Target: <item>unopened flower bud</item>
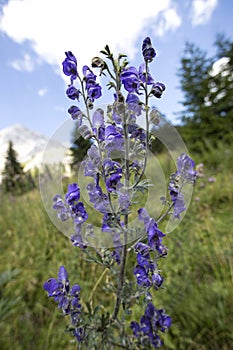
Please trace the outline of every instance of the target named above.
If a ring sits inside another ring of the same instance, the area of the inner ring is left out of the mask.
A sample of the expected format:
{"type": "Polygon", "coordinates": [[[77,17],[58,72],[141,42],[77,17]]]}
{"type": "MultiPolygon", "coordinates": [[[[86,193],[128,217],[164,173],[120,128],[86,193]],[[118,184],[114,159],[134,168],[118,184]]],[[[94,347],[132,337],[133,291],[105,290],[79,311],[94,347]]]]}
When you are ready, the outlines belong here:
{"type": "Polygon", "coordinates": [[[153,108],[150,113],[150,121],[155,125],[159,125],[160,121],[160,113],[157,109],[153,108]]]}
{"type": "Polygon", "coordinates": [[[104,60],[102,58],[98,57],[94,57],[92,60],[91,65],[93,68],[101,68],[101,70],[102,72],[105,68],[106,70],[106,64],[104,60]]]}

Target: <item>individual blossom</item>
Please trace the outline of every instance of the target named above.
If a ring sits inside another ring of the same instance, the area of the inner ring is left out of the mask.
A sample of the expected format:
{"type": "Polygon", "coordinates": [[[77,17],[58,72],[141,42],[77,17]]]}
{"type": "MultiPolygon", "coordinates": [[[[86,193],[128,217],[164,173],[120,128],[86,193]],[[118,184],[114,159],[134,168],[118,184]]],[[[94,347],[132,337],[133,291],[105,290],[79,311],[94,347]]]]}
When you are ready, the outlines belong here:
{"type": "Polygon", "coordinates": [[[93,102],[94,102],[94,100],[99,98],[102,94],[102,90],[101,86],[97,83],[96,82],[96,76],[91,70],[88,66],[84,66],[83,69],[84,80],[86,85],[86,88],[89,99],[93,102]]]}
{"type": "Polygon", "coordinates": [[[57,215],[58,217],[61,221],[65,221],[69,219],[71,216],[70,210],[69,209],[62,199],[61,195],[57,194],[53,197],[53,209],[57,211],[57,215]]]}
{"type": "Polygon", "coordinates": [[[120,76],[121,81],[124,86],[125,90],[131,93],[135,92],[139,94],[139,90],[141,82],[139,78],[139,75],[137,69],[134,67],[130,67],[124,69],[120,76]]]}
{"type": "Polygon", "coordinates": [[[148,37],[147,37],[143,40],[142,47],[142,53],[145,61],[151,62],[156,55],[156,53],[153,47],[152,46],[151,39],[148,37]]]}
{"type": "Polygon", "coordinates": [[[127,98],[126,97],[127,110],[131,111],[131,118],[132,120],[132,115],[136,116],[140,116],[142,112],[142,104],[139,98],[136,94],[132,93],[128,93],[127,98]]]}
{"type": "Polygon", "coordinates": [[[68,185],[68,189],[66,194],[65,197],[67,204],[72,205],[80,199],[80,190],[79,186],[75,183],[73,183],[68,185]]]}
{"type": "Polygon", "coordinates": [[[69,52],[65,52],[66,57],[62,64],[63,66],[63,71],[65,75],[70,76],[71,82],[72,84],[73,82],[73,80],[77,79],[78,75],[77,68],[77,61],[75,56],[73,55],[71,51],[67,51],[69,52]]]}
{"type": "Polygon", "coordinates": [[[82,225],[81,223],[77,223],[75,229],[75,233],[70,236],[70,240],[73,245],[80,248],[81,249],[86,249],[87,247],[87,246],[84,241],[81,233],[82,225]]]}
{"type": "Polygon", "coordinates": [[[194,169],[195,168],[195,164],[194,162],[187,154],[183,153],[178,157],[177,162],[177,175],[181,176],[184,179],[191,183],[195,183],[196,179],[197,173],[194,169]]]}
{"type": "Polygon", "coordinates": [[[79,99],[80,91],[81,90],[78,90],[75,86],[71,85],[67,88],[66,93],[66,94],[70,99],[74,100],[77,99],[77,100],[79,99]]]}
{"type": "Polygon", "coordinates": [[[156,83],[152,85],[152,88],[150,94],[151,94],[156,97],[159,98],[161,98],[162,94],[165,90],[165,85],[163,83],[157,82],[156,83]]]}
{"type": "Polygon", "coordinates": [[[146,64],[144,63],[139,66],[139,76],[140,80],[144,83],[147,83],[147,85],[152,85],[154,82],[154,80],[152,76],[150,75],[149,68],[146,69],[146,64]]]}
{"type": "Polygon", "coordinates": [[[79,128],[82,124],[82,122],[83,114],[79,107],[75,106],[71,106],[68,110],[68,112],[71,116],[73,120],[77,120],[78,122],[78,126],[79,128]]]}
{"type": "Polygon", "coordinates": [[[109,155],[111,151],[117,150],[119,151],[123,151],[124,141],[124,139],[122,135],[119,131],[114,125],[110,125],[106,127],[105,132],[105,145],[109,155]]]}
{"type": "Polygon", "coordinates": [[[89,148],[87,152],[87,156],[82,162],[82,166],[84,170],[84,174],[85,176],[96,177],[96,175],[100,172],[101,162],[100,153],[98,147],[94,144],[92,144],[90,148],[89,148]]]}
{"type": "Polygon", "coordinates": [[[105,132],[104,114],[104,111],[100,108],[99,108],[93,113],[92,120],[92,128],[94,135],[100,140],[98,141],[102,141],[104,140],[105,132]]]}

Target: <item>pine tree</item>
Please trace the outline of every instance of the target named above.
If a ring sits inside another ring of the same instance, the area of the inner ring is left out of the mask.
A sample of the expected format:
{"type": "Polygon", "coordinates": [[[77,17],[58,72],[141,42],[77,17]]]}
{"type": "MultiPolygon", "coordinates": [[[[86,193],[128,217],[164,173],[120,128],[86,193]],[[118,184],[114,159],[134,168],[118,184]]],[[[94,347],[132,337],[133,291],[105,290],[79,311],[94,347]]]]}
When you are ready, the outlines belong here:
{"type": "Polygon", "coordinates": [[[2,173],[2,188],[4,192],[11,193],[15,195],[21,194],[35,187],[35,184],[30,174],[26,174],[23,170],[23,168],[19,161],[17,159],[17,154],[13,147],[13,145],[12,141],[10,141],[8,147],[6,157],[5,165],[4,169],[2,173]]]}
{"type": "Polygon", "coordinates": [[[194,151],[201,151],[206,145],[210,144],[215,147],[219,141],[229,142],[232,137],[233,123],[233,82],[232,78],[233,70],[233,43],[219,35],[215,43],[217,51],[213,57],[207,57],[207,53],[191,43],[186,43],[184,54],[181,60],[181,67],[178,73],[180,80],[181,89],[184,94],[184,101],[182,101],[184,109],[180,114],[183,125],[179,130],[181,132],[184,139],[188,144],[190,149],[194,151]],[[223,57],[221,68],[217,71],[213,69],[216,66],[213,64],[223,57]]]}

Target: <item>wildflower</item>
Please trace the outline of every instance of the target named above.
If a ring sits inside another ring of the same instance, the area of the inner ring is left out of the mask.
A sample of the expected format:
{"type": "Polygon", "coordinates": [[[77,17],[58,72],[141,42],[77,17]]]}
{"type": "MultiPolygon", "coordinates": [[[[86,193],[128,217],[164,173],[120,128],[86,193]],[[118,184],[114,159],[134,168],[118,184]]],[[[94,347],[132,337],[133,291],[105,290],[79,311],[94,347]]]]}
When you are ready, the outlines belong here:
{"type": "Polygon", "coordinates": [[[147,83],[147,85],[152,85],[154,83],[154,79],[153,78],[150,74],[149,72],[149,68],[147,68],[147,73],[146,70],[146,64],[144,63],[139,66],[139,76],[140,80],[144,83],[147,83]]]}
{"type": "Polygon", "coordinates": [[[177,174],[181,176],[186,180],[191,183],[195,183],[197,174],[198,173],[194,170],[195,164],[194,162],[187,154],[183,153],[178,157],[177,162],[177,174]]]}
{"type": "Polygon", "coordinates": [[[71,85],[67,88],[66,92],[67,96],[71,99],[73,100],[78,99],[79,99],[80,91],[81,90],[78,90],[75,86],[71,85]]]}
{"type": "Polygon", "coordinates": [[[140,326],[136,321],[132,321],[130,326],[133,331],[133,334],[138,338],[142,338],[146,336],[154,348],[159,348],[163,344],[161,339],[158,333],[159,331],[163,332],[171,326],[171,317],[166,314],[164,309],[159,309],[157,310],[154,306],[152,302],[149,302],[146,307],[144,315],[140,318],[140,326]]]}
{"type": "Polygon", "coordinates": [[[152,88],[150,94],[151,94],[158,98],[161,98],[162,94],[165,90],[165,85],[163,83],[157,82],[156,83],[152,85],[152,88]]]}
{"type": "Polygon", "coordinates": [[[71,80],[71,83],[73,83],[73,80],[77,79],[78,75],[77,70],[77,62],[76,58],[72,53],[71,51],[67,51],[69,52],[65,52],[66,58],[63,62],[63,71],[65,75],[70,76],[71,80]]]}
{"type": "Polygon", "coordinates": [[[79,186],[75,183],[68,185],[68,190],[65,196],[65,197],[67,204],[71,205],[78,201],[80,198],[80,190],[79,186]]]}
{"type": "Polygon", "coordinates": [[[83,114],[79,107],[75,106],[71,106],[68,110],[68,112],[71,116],[73,120],[78,120],[78,127],[80,127],[82,123],[82,120],[83,114]]]}
{"type": "Polygon", "coordinates": [[[120,78],[124,86],[125,90],[131,93],[135,92],[139,94],[139,90],[141,82],[140,81],[138,72],[136,68],[134,67],[130,67],[124,69],[120,76],[120,78]]]}
{"type": "Polygon", "coordinates": [[[152,46],[151,39],[148,37],[147,37],[143,40],[142,49],[142,53],[145,61],[151,62],[156,55],[156,53],[153,47],[152,46]]]}

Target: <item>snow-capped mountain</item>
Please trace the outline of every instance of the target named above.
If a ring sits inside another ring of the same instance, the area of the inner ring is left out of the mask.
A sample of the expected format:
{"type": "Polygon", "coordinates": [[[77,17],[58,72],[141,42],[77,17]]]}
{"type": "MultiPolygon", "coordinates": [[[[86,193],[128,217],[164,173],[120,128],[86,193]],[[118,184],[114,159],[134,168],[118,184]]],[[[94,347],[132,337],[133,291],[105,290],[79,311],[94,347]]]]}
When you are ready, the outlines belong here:
{"type": "MultiPolygon", "coordinates": [[[[18,157],[18,161],[23,165],[25,172],[36,167],[40,167],[42,160],[43,162],[54,163],[59,162],[61,158],[65,154],[67,149],[60,143],[54,140],[50,140],[46,137],[28,129],[21,125],[17,124],[0,130],[0,174],[4,168],[6,154],[9,143],[9,141],[13,141],[13,147],[17,153],[18,157]],[[46,157],[43,155],[46,148],[46,157]]],[[[1,182],[1,175],[0,180],[1,182]]]]}

